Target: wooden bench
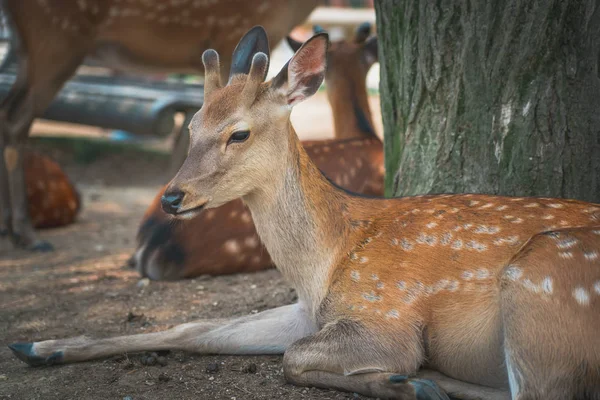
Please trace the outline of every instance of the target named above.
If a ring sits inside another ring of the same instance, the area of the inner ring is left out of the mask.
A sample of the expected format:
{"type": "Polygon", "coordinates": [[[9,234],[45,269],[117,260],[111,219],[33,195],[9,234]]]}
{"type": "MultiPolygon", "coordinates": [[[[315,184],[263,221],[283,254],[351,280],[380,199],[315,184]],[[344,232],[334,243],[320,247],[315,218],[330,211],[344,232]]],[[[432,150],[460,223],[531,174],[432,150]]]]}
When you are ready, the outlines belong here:
{"type": "MultiPolygon", "coordinates": [[[[144,136],[165,137],[174,131],[176,115],[182,113],[186,119],[176,134],[176,144],[187,132],[187,122],[203,104],[203,85],[178,82],[153,81],[130,77],[101,76],[80,74],[67,82],[41,118],[54,121],[67,122],[129,132],[136,135],[144,136]]],[[[6,96],[16,78],[17,56],[10,45],[0,67],[0,98],[6,96]]],[[[181,158],[175,155],[174,159],[181,158]]]]}

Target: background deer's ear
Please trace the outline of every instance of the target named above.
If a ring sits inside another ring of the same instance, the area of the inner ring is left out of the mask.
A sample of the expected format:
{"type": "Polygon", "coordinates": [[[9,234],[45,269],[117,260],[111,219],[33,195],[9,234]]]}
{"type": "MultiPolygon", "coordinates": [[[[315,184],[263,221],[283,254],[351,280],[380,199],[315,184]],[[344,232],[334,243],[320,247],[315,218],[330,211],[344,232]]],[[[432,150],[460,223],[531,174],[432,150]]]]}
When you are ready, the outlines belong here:
{"type": "Polygon", "coordinates": [[[286,40],[291,49],[295,52],[299,50],[302,45],[302,42],[297,41],[289,36],[286,36],[286,40]]]}
{"type": "MultiPolygon", "coordinates": [[[[233,53],[229,78],[230,83],[233,76],[239,74],[248,74],[251,67],[253,57],[256,53],[261,52],[265,54],[268,60],[270,54],[267,34],[262,26],[255,26],[246,33],[241,39],[237,45],[233,53]]],[[[268,64],[265,70],[268,71],[268,64]]],[[[263,79],[266,77],[266,71],[263,79]]]]}
{"type": "Polygon", "coordinates": [[[376,36],[368,38],[365,43],[363,49],[363,54],[365,62],[369,68],[375,63],[379,61],[378,56],[378,41],[376,36]]]}
{"type": "Polygon", "coordinates": [[[282,69],[272,82],[272,89],[283,92],[289,106],[293,106],[311,96],[318,90],[324,79],[326,66],[327,51],[329,43],[328,36],[325,32],[312,37],[301,46],[290,60],[282,69]]]}
{"type": "Polygon", "coordinates": [[[354,41],[358,44],[365,42],[366,39],[370,36],[372,28],[370,23],[368,22],[364,22],[358,27],[355,33],[354,41]]]}

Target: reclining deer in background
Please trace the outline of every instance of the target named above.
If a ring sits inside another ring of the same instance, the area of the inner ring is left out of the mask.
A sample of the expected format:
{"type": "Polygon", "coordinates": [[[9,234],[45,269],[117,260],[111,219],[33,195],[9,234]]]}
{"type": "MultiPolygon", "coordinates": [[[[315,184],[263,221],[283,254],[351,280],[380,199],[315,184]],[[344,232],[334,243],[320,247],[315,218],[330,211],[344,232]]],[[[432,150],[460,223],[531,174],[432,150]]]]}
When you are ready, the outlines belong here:
{"type": "Polygon", "coordinates": [[[232,69],[228,85],[221,85],[217,52],[208,50],[202,55],[206,69],[205,104],[191,122],[191,152],[162,199],[166,211],[185,219],[240,197],[248,204],[258,232],[279,270],[298,293],[298,303],[230,320],[196,321],[162,332],[96,340],[81,338],[15,344],[10,347],[20,359],[30,364],[66,363],[143,350],[179,349],[204,353],[243,354],[284,353],[283,370],[288,381],[300,385],[334,388],[382,398],[413,399],[446,399],[444,391],[459,398],[512,399],[537,399],[598,398],[600,391],[600,205],[571,200],[480,195],[434,195],[389,199],[360,198],[332,185],[309,159],[289,121],[291,108],[314,93],[322,81],[326,64],[327,36],[320,33],[304,44],[275,78],[263,84],[268,64],[268,41],[262,28],[253,28],[241,41],[235,52],[245,52],[248,62],[232,69]],[[439,386],[424,377],[434,376],[439,386]]]}
{"type": "MultiPolygon", "coordinates": [[[[129,264],[143,275],[155,280],[167,279],[171,280],[198,276],[204,274],[223,274],[255,271],[273,267],[270,256],[260,241],[249,211],[239,199],[196,216],[190,220],[175,220],[163,211],[160,204],[160,197],[164,194],[165,186],[157,195],[143,217],[137,235],[138,247],[129,264]]],[[[353,40],[333,42],[328,53],[328,67],[325,78],[329,102],[332,106],[335,129],[334,136],[345,140],[312,141],[303,143],[307,153],[325,175],[338,185],[353,192],[382,197],[384,173],[383,144],[375,134],[366,87],[366,77],[370,68],[377,60],[377,37],[369,37],[371,30],[370,24],[362,24],[357,30],[353,40]]],[[[295,51],[302,45],[288,37],[288,42],[295,51]]]]}
{"type": "MultiPolygon", "coordinates": [[[[117,70],[195,73],[202,71],[201,54],[206,48],[216,48],[230,54],[241,34],[257,23],[269,26],[269,39],[276,44],[296,25],[305,20],[317,4],[319,0],[192,0],[184,2],[153,0],[137,2],[110,0],[65,1],[61,0],[3,0],[0,4],[15,37],[19,59],[17,78],[11,90],[0,106],[0,232],[7,232],[15,245],[34,250],[50,250],[53,246],[36,238],[28,211],[25,185],[23,152],[33,120],[45,110],[60,89],[88,56],[103,65],[117,70]]],[[[230,61],[228,56],[222,62],[226,66],[230,61]]]]}
{"type": "Polygon", "coordinates": [[[25,174],[29,213],[32,219],[33,226],[37,228],[47,228],[63,226],[73,223],[81,207],[80,195],[57,163],[48,157],[37,152],[25,152],[25,174]]]}

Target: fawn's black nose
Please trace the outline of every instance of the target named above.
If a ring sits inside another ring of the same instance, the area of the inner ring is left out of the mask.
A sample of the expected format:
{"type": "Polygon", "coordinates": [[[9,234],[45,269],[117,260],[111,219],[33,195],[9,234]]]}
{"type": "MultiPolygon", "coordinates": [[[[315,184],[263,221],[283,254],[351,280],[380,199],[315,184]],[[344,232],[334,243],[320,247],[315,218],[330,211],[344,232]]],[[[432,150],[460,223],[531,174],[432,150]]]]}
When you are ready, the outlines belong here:
{"type": "Polygon", "coordinates": [[[161,198],[161,202],[162,208],[166,213],[171,214],[176,214],[180,207],[181,207],[182,201],[185,195],[183,192],[177,191],[169,192],[163,194],[161,198]]]}

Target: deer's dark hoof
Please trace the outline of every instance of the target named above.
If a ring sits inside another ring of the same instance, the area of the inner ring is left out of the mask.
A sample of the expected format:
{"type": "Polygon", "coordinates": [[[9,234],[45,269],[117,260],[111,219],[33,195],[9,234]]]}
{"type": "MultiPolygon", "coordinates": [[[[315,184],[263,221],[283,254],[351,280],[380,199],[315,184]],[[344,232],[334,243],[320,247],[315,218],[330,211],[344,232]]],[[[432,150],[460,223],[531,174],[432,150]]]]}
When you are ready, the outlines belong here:
{"type": "Polygon", "coordinates": [[[54,247],[48,242],[40,239],[36,239],[27,234],[21,234],[13,232],[11,236],[11,239],[15,247],[23,249],[30,251],[41,252],[49,252],[54,250],[54,247]]]}
{"type": "Polygon", "coordinates": [[[36,355],[33,349],[33,343],[13,343],[8,346],[16,357],[30,366],[34,367],[43,366],[47,366],[62,363],[63,355],[62,351],[55,353],[48,357],[43,357],[36,355]]]}
{"type": "Polygon", "coordinates": [[[405,383],[409,380],[408,376],[404,375],[393,375],[389,377],[390,382],[393,383],[405,383]]]}
{"type": "Polygon", "coordinates": [[[412,379],[408,382],[414,387],[417,400],[450,400],[447,394],[434,382],[430,380],[426,379],[412,379]]]}
{"type": "Polygon", "coordinates": [[[36,252],[50,252],[54,251],[54,246],[49,242],[41,240],[36,240],[30,247],[29,245],[29,249],[36,252]]]}

